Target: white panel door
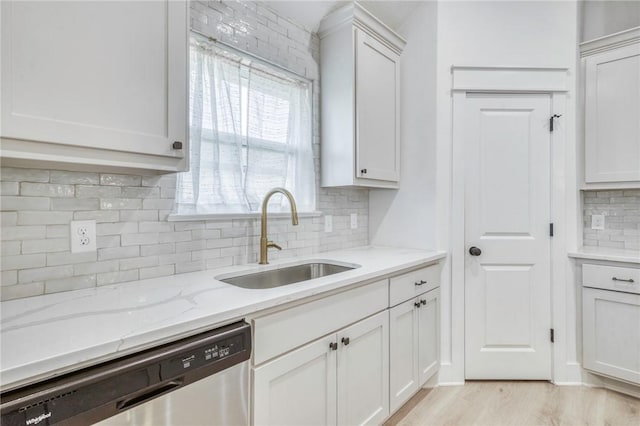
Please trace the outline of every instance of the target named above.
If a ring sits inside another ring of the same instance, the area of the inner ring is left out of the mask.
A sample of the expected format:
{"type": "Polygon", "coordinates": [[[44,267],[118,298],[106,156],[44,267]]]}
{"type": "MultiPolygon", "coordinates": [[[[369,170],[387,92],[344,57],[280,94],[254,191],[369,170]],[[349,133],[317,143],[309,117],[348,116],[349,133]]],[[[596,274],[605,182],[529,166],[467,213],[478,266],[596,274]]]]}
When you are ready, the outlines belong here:
{"type": "Polygon", "coordinates": [[[413,298],[389,310],[389,320],[390,326],[389,330],[390,358],[390,409],[393,413],[402,406],[419,388],[418,379],[418,307],[418,299],[413,298]]]}
{"type": "Polygon", "coordinates": [[[603,53],[585,58],[585,179],[587,183],[598,182],[640,181],[640,42],[603,53]]]}
{"type": "Polygon", "coordinates": [[[330,348],[330,344],[336,342],[336,334],[332,335],[318,340],[255,369],[253,375],[254,387],[253,400],[253,424],[258,425],[298,426],[307,425],[336,425],[336,351],[330,348]]]}
{"type": "Polygon", "coordinates": [[[187,89],[187,1],[159,1],[2,1],[2,137],[45,142],[78,147],[86,147],[171,157],[183,157],[185,150],[173,149],[173,141],[179,141],[186,145],[187,89]]]}
{"type": "Polygon", "coordinates": [[[386,310],[376,315],[361,321],[343,330],[338,333],[338,414],[337,421],[339,425],[373,425],[380,424],[389,414],[389,340],[388,328],[389,320],[388,311],[386,310]]]}
{"type": "Polygon", "coordinates": [[[638,384],[640,384],[640,295],[627,293],[588,288],[583,288],[583,348],[584,368],[610,376],[638,384]]]}
{"type": "Polygon", "coordinates": [[[399,155],[399,107],[398,103],[399,83],[399,56],[362,30],[355,29],[356,45],[356,177],[389,181],[399,181],[400,160],[399,155]]]}
{"type": "Polygon", "coordinates": [[[418,328],[419,332],[418,341],[418,376],[420,386],[424,385],[439,369],[439,357],[440,303],[440,289],[435,289],[417,298],[420,305],[418,312],[418,328]]]}
{"type": "Polygon", "coordinates": [[[466,242],[465,281],[465,375],[467,379],[551,379],[550,324],[550,143],[549,118],[551,114],[551,96],[542,94],[467,94],[463,100],[462,117],[456,117],[456,125],[465,143],[465,238],[466,242]],[[481,255],[473,256],[468,252],[472,246],[481,249],[481,255]]]}

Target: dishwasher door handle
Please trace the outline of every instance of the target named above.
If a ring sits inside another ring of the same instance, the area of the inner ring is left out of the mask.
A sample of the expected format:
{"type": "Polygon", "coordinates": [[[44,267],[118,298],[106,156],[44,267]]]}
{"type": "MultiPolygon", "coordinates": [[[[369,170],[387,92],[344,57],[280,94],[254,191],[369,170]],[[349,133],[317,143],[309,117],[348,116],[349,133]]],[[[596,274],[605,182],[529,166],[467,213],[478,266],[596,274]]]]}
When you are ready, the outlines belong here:
{"type": "Polygon", "coordinates": [[[119,410],[126,410],[134,406],[138,405],[163,394],[176,389],[183,385],[183,379],[177,379],[162,383],[160,385],[146,389],[144,393],[133,397],[118,401],[116,405],[119,410]]]}

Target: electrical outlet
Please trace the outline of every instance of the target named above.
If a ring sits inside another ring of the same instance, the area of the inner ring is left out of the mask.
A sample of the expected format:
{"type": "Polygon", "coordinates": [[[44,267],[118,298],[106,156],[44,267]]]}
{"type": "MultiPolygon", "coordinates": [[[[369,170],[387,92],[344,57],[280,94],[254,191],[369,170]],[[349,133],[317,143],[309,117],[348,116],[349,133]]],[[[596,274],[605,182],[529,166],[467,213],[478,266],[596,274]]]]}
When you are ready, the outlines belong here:
{"type": "Polygon", "coordinates": [[[70,231],[71,251],[72,253],[91,252],[96,252],[96,224],[95,220],[87,220],[85,221],[70,221],[70,231]]]}
{"type": "Polygon", "coordinates": [[[592,215],[592,221],[591,228],[595,230],[604,230],[605,228],[605,216],[603,215],[594,215],[596,214],[592,215]]]}
{"type": "Polygon", "coordinates": [[[332,232],[333,228],[333,224],[332,217],[331,215],[326,215],[324,218],[324,230],[327,234],[328,233],[332,232]]]}
{"type": "Polygon", "coordinates": [[[358,227],[358,217],[357,213],[354,213],[350,214],[350,228],[353,229],[357,229],[358,227]]]}

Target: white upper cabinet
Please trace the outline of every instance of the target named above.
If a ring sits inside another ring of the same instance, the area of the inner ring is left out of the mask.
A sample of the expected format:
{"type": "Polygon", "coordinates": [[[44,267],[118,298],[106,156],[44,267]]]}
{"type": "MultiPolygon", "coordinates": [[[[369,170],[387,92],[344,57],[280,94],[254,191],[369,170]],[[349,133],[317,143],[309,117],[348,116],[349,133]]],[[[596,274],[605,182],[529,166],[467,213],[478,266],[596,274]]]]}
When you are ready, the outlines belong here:
{"type": "Polygon", "coordinates": [[[581,44],[585,85],[585,184],[597,184],[626,182],[640,184],[640,28],[639,28],[581,44]]]}
{"type": "Polygon", "coordinates": [[[405,41],[357,3],[350,3],[329,15],[322,21],[319,33],[321,40],[321,115],[322,137],[321,150],[322,186],[351,186],[385,188],[397,188],[400,177],[400,161],[399,60],[405,41]]]}
{"type": "Polygon", "coordinates": [[[184,170],[187,165],[187,1],[133,1],[56,1],[46,2],[2,1],[1,53],[2,61],[1,99],[2,113],[1,135],[3,164],[61,164],[81,168],[100,166],[167,171],[184,170]]]}

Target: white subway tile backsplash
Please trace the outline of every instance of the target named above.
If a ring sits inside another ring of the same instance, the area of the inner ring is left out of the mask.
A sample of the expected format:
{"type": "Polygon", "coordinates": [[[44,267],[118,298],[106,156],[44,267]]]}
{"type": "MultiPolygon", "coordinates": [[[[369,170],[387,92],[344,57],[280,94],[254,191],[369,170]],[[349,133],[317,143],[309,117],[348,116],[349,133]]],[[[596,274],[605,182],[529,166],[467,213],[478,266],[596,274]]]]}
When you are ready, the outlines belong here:
{"type": "Polygon", "coordinates": [[[101,286],[137,280],[139,279],[139,272],[137,268],[133,270],[124,271],[101,273],[97,273],[97,285],[101,286]]]}
{"type": "Polygon", "coordinates": [[[3,300],[7,300],[16,299],[35,296],[44,294],[44,282],[37,282],[35,283],[30,283],[6,286],[0,287],[0,296],[3,300]]]}
{"type": "Polygon", "coordinates": [[[15,226],[17,223],[17,212],[0,212],[0,225],[4,227],[5,226],[15,226]]]}
{"type": "Polygon", "coordinates": [[[98,249],[98,260],[124,259],[125,258],[138,257],[140,252],[140,246],[130,246],[128,247],[124,247],[108,248],[98,249]]]}
{"type": "Polygon", "coordinates": [[[583,245],[627,249],[636,249],[640,243],[640,190],[629,190],[595,191],[583,191],[583,245]],[[591,218],[593,214],[605,215],[605,230],[591,230],[591,218]]]}
{"type": "Polygon", "coordinates": [[[63,252],[58,253],[47,253],[47,266],[68,265],[84,262],[92,262],[97,260],[97,252],[85,252],[79,253],[63,252]]]}
{"type": "Polygon", "coordinates": [[[46,228],[43,224],[42,226],[3,226],[0,230],[0,236],[3,241],[19,240],[42,239],[46,237],[46,228]]]}
{"type": "Polygon", "coordinates": [[[33,196],[56,197],[74,197],[75,189],[73,185],[59,184],[37,183],[22,182],[20,185],[20,194],[23,196],[33,196]]]}
{"type": "Polygon", "coordinates": [[[50,172],[46,170],[2,167],[0,170],[0,180],[4,181],[19,182],[49,182],[50,172]]]}
{"type": "Polygon", "coordinates": [[[0,182],[0,194],[10,196],[19,194],[19,186],[18,182],[0,182]]]}
{"type": "Polygon", "coordinates": [[[14,271],[2,271],[0,277],[0,286],[9,286],[17,284],[17,271],[13,270],[14,271]]]}
{"type": "MultiPolygon", "coordinates": [[[[1,232],[3,271],[2,301],[41,294],[116,283],[258,261],[260,220],[256,218],[168,222],[167,217],[173,209],[177,179],[177,174],[140,176],[135,174],[101,173],[13,168],[2,168],[0,172],[1,232]],[[69,220],[95,220],[97,224],[97,252],[71,254],[68,249],[69,220]]],[[[265,4],[251,1],[233,2],[216,1],[191,2],[193,25],[202,31],[313,79],[318,77],[319,38],[295,23],[280,17],[265,4]]],[[[285,248],[282,252],[270,251],[270,259],[285,258],[368,244],[368,191],[359,189],[325,189],[317,187],[317,209],[334,217],[334,233],[324,233],[323,217],[301,217],[299,227],[292,226],[289,218],[269,218],[269,237],[285,248]],[[351,230],[348,226],[350,213],[358,213],[359,229],[351,230]]],[[[319,105],[319,81],[313,81],[313,152],[318,183],[320,170],[319,105]]],[[[621,231],[620,237],[633,236],[625,231],[638,231],[635,222],[609,221],[611,228],[621,231]]],[[[640,194],[626,191],[609,195],[621,199],[619,211],[626,212],[625,207],[640,194]]],[[[608,239],[608,243],[636,244],[608,239]]]]}
{"type": "Polygon", "coordinates": [[[18,270],[31,268],[38,267],[44,267],[46,264],[46,254],[33,254],[11,255],[5,256],[3,252],[1,267],[2,271],[9,270],[18,270]]]}
{"type": "Polygon", "coordinates": [[[3,211],[35,210],[49,210],[50,206],[50,199],[43,197],[34,197],[12,196],[5,196],[3,193],[0,199],[0,209],[3,211]]]}
{"type": "MultiPolygon", "coordinates": [[[[159,263],[159,258],[156,254],[151,256],[143,257],[139,257],[124,259],[120,259],[119,264],[120,270],[124,270],[137,269],[145,267],[157,266],[159,263]]],[[[141,253],[143,256],[145,254],[141,253]]]]}
{"type": "Polygon", "coordinates": [[[70,247],[70,243],[68,238],[50,238],[52,239],[36,240],[27,240],[22,243],[22,254],[35,253],[50,253],[55,252],[68,251],[70,247]]]}
{"type": "Polygon", "coordinates": [[[96,286],[96,274],[90,274],[92,275],[77,276],[61,279],[54,279],[45,281],[45,293],[53,293],[72,290],[76,290],[94,287],[96,286]]]}
{"type": "Polygon", "coordinates": [[[99,174],[95,173],[82,172],[64,171],[59,171],[55,170],[50,172],[50,183],[73,184],[95,185],[99,185],[99,174]]]}
{"type": "Polygon", "coordinates": [[[26,269],[18,271],[18,281],[21,283],[26,283],[37,282],[61,278],[73,277],[73,265],[64,265],[62,266],[57,266],[26,269]]]}
{"type": "Polygon", "coordinates": [[[51,198],[51,210],[58,211],[82,211],[80,210],[88,211],[86,210],[94,211],[99,209],[99,199],[85,198],[51,198]]]}
{"type": "MultiPolygon", "coordinates": [[[[4,257],[5,256],[15,255],[20,254],[21,250],[22,242],[20,241],[2,241],[0,250],[0,254],[4,257]]],[[[0,259],[0,263],[1,261],[4,259],[0,259]]]]}
{"type": "Polygon", "coordinates": [[[110,185],[122,187],[123,186],[141,186],[141,176],[128,175],[112,174],[101,174],[100,177],[100,185],[110,185]]]}
{"type": "Polygon", "coordinates": [[[175,272],[175,268],[173,264],[168,265],[163,265],[155,267],[145,268],[139,268],[139,279],[146,279],[159,277],[164,276],[173,275],[175,272]]]}
{"type": "Polygon", "coordinates": [[[65,224],[69,223],[73,217],[73,212],[31,211],[18,211],[18,225],[42,225],[65,224]]]}

